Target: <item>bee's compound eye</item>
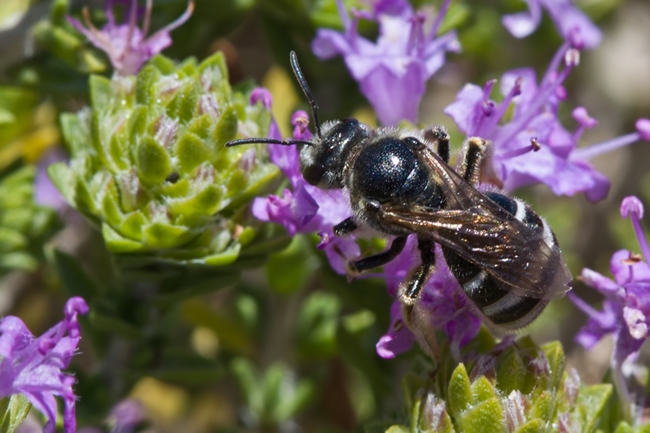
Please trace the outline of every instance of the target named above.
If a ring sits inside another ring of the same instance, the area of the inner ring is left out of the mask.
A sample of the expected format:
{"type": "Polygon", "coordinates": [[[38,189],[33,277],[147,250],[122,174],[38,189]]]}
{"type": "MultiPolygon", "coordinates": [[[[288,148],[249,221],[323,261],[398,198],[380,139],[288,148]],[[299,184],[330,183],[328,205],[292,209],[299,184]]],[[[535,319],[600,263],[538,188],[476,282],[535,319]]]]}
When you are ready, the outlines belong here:
{"type": "Polygon", "coordinates": [[[304,178],[307,183],[314,186],[318,185],[322,178],[325,172],[324,166],[320,164],[314,164],[306,167],[302,170],[302,174],[304,178]]]}

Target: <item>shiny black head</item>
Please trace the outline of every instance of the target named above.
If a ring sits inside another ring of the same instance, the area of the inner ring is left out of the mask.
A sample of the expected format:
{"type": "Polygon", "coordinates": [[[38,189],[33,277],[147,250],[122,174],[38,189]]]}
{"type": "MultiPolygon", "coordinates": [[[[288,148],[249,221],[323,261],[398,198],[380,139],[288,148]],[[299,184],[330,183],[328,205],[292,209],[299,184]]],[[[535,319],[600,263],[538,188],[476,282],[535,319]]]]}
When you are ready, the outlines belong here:
{"type": "Polygon", "coordinates": [[[353,118],[348,118],[333,122],[329,122],[324,125],[323,137],[314,137],[312,145],[303,147],[300,152],[300,161],[302,174],[307,183],[323,189],[339,189],[343,187],[343,172],[351,150],[369,137],[370,128],[366,125],[353,118]]]}
{"type": "Polygon", "coordinates": [[[339,189],[343,187],[343,172],[347,158],[354,145],[362,143],[370,135],[370,128],[366,125],[353,118],[349,118],[327,123],[321,126],[318,120],[318,108],[298,63],[296,54],[292,50],[290,58],[291,67],[298,82],[310,105],[312,118],[314,123],[315,135],[310,141],[289,139],[290,140],[280,140],[269,138],[245,138],[231,141],[225,144],[229,147],[243,144],[262,143],[285,145],[297,145],[300,151],[300,162],[302,174],[307,183],[323,189],[339,189]]]}

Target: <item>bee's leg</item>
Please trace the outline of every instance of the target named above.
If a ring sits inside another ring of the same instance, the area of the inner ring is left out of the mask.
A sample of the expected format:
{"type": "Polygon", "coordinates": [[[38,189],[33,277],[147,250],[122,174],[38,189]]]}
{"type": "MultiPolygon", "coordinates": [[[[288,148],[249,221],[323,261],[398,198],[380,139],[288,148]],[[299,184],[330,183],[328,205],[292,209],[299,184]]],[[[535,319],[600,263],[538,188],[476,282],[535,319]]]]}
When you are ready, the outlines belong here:
{"type": "Polygon", "coordinates": [[[334,234],[338,236],[344,236],[348,235],[353,232],[358,228],[357,224],[353,221],[352,217],[349,217],[344,220],[333,227],[334,234]]]}
{"type": "Polygon", "coordinates": [[[476,185],[479,180],[481,162],[487,150],[487,142],[483,139],[476,137],[470,137],[465,144],[463,159],[461,164],[460,173],[463,178],[472,185],[476,185]]]}
{"type": "Polygon", "coordinates": [[[418,300],[422,289],[435,269],[435,255],[433,249],[434,243],[431,239],[418,237],[418,247],[420,251],[421,259],[421,264],[412,270],[400,290],[399,297],[403,305],[414,305],[418,300]]]}
{"type": "Polygon", "coordinates": [[[352,275],[357,275],[362,272],[382,266],[391,261],[399,254],[403,251],[408,236],[400,236],[395,238],[388,249],[380,253],[356,260],[348,262],[348,273],[352,275]]]}
{"type": "Polygon", "coordinates": [[[434,244],[430,239],[422,238],[418,238],[418,245],[421,255],[421,261],[420,265],[410,272],[409,276],[406,281],[400,288],[399,298],[401,305],[401,311],[404,322],[415,336],[421,348],[430,355],[432,359],[437,360],[439,356],[439,351],[435,331],[431,326],[429,312],[418,305],[418,301],[422,290],[435,269],[435,255],[433,250],[434,244]]]}
{"type": "Polygon", "coordinates": [[[437,147],[436,151],[443,161],[448,164],[450,159],[450,138],[448,133],[446,129],[442,126],[437,126],[432,128],[424,130],[424,135],[426,139],[437,143],[437,147]]]}

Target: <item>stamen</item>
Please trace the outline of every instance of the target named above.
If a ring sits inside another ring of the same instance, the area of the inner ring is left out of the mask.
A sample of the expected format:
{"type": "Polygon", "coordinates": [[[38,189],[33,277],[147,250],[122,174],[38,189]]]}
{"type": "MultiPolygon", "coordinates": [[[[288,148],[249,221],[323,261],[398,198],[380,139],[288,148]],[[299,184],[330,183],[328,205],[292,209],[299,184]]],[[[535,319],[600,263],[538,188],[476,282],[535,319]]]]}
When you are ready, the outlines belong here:
{"type": "Polygon", "coordinates": [[[574,48],[569,48],[571,49],[568,49],[564,57],[564,59],[566,67],[571,68],[578,66],[580,61],[580,51],[574,48]]]}
{"type": "Polygon", "coordinates": [[[408,53],[412,53],[416,56],[423,56],[424,42],[423,23],[425,19],[424,15],[422,13],[418,12],[408,19],[411,23],[411,28],[407,44],[406,51],[408,53]]]}
{"type": "Polygon", "coordinates": [[[641,138],[647,141],[650,141],[650,119],[641,118],[636,121],[635,126],[641,138]]]}
{"type": "Polygon", "coordinates": [[[491,135],[490,133],[497,125],[504,116],[512,101],[515,97],[521,94],[521,86],[523,82],[523,77],[518,77],[515,81],[513,86],[508,93],[504,99],[497,107],[495,111],[488,122],[484,124],[482,132],[486,132],[485,136],[491,135]]]}
{"type": "Polygon", "coordinates": [[[348,40],[352,46],[353,50],[358,51],[358,24],[360,19],[364,18],[364,14],[358,11],[353,9],[351,12],[352,16],[352,20],[348,19],[349,23],[345,30],[346,35],[348,40]]]}
{"type": "Polygon", "coordinates": [[[591,129],[598,125],[598,121],[590,116],[589,116],[588,112],[585,107],[576,107],[572,112],[572,117],[579,123],[579,127],[577,128],[573,135],[573,141],[577,143],[582,136],[585,129],[591,129]]]}
{"type": "Polygon", "coordinates": [[[444,0],[441,6],[430,31],[427,40],[432,40],[436,37],[439,28],[446,14],[452,0],[444,0]]]}
{"type": "Polygon", "coordinates": [[[640,221],[643,217],[644,211],[643,205],[637,197],[633,196],[629,196],[623,199],[620,210],[621,214],[624,218],[630,217],[637,237],[642,254],[646,261],[650,261],[650,246],[649,246],[642,227],[640,221]]]}
{"type": "MultiPolygon", "coordinates": [[[[574,304],[577,308],[584,312],[587,316],[595,318],[598,320],[599,317],[603,318],[606,317],[606,314],[593,308],[583,300],[572,292],[568,292],[567,296],[574,304]]],[[[580,277],[577,278],[580,279],[580,277]]]]}
{"type": "Polygon", "coordinates": [[[570,155],[568,159],[571,161],[584,160],[588,160],[599,155],[612,151],[638,141],[641,137],[641,134],[637,133],[633,133],[612,139],[593,145],[587,147],[574,150],[570,155]]]}
{"type": "Polygon", "coordinates": [[[291,119],[291,123],[294,127],[293,134],[293,138],[298,139],[307,139],[311,138],[311,134],[308,129],[309,123],[309,117],[307,113],[302,110],[298,110],[293,114],[291,119]]]}
{"type": "MultiPolygon", "coordinates": [[[[129,14],[129,22],[126,41],[125,49],[122,55],[122,59],[127,58],[131,50],[133,42],[132,43],[133,33],[135,28],[137,24],[137,0],[131,0],[131,8],[129,14]]],[[[145,36],[143,33],[142,37],[143,41],[145,36]]],[[[149,2],[152,0],[146,0],[149,2]]]]}
{"type": "Polygon", "coordinates": [[[336,4],[337,10],[343,24],[343,26],[346,32],[346,34],[350,27],[350,18],[346,10],[343,0],[336,0],[336,4]]]}
{"type": "Polygon", "coordinates": [[[520,115],[518,119],[505,126],[494,140],[499,142],[506,143],[513,139],[532,119],[538,115],[542,107],[549,102],[549,98],[553,93],[564,81],[572,69],[568,66],[558,74],[554,80],[539,88],[535,97],[529,106],[526,112],[520,115]]]}
{"type": "Polygon", "coordinates": [[[517,149],[512,150],[498,154],[496,157],[500,160],[510,159],[526,154],[530,152],[538,152],[541,148],[541,144],[538,142],[536,137],[531,138],[531,145],[517,149]]]}
{"type": "Polygon", "coordinates": [[[156,32],[150,39],[154,38],[157,34],[164,32],[169,32],[175,29],[187,21],[191,16],[193,12],[195,7],[194,0],[189,0],[188,5],[184,13],[175,20],[156,32]]]}
{"type": "Polygon", "coordinates": [[[152,12],[152,0],[147,0],[146,3],[146,8],[144,16],[143,26],[142,33],[142,38],[145,39],[147,34],[148,34],[150,24],[150,20],[152,12]]]}

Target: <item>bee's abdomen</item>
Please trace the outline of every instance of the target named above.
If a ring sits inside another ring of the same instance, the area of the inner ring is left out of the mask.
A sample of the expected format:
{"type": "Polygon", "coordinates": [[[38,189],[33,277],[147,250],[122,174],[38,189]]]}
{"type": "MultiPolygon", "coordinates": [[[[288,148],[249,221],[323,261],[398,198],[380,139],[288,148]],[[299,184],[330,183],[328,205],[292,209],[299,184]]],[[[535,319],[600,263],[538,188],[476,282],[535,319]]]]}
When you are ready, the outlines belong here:
{"type": "Polygon", "coordinates": [[[498,327],[513,330],[521,328],[532,321],[543,309],[547,305],[547,300],[519,296],[512,292],[502,290],[497,281],[484,270],[466,260],[447,248],[443,247],[445,259],[452,273],[456,278],[467,296],[487,320],[498,327]]]}
{"type": "MultiPolygon", "coordinates": [[[[514,330],[524,327],[539,315],[547,304],[548,300],[517,295],[513,292],[501,289],[499,281],[490,276],[487,271],[463,258],[450,249],[443,247],[445,259],[452,273],[456,277],[464,292],[488,322],[498,328],[509,330],[514,330]]],[[[490,192],[484,194],[533,230],[543,235],[547,243],[557,245],[552,233],[544,221],[523,202],[498,193],[490,192]]]]}

